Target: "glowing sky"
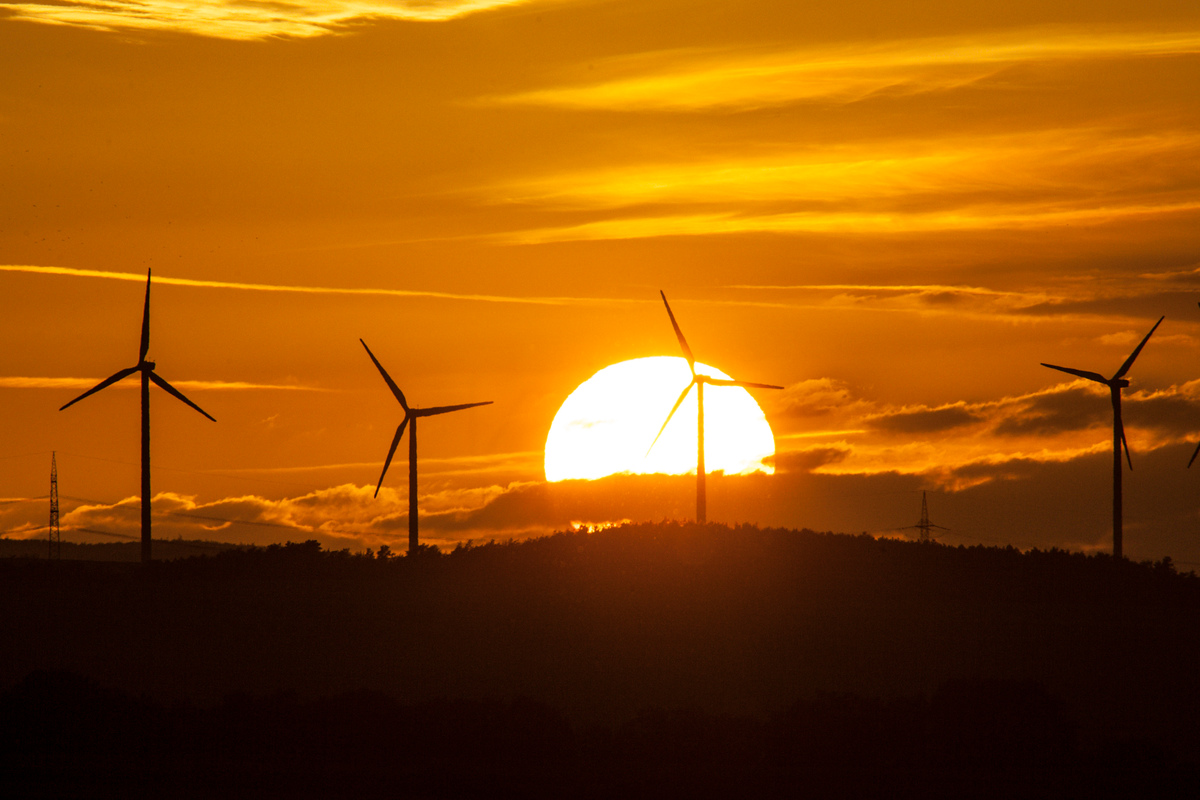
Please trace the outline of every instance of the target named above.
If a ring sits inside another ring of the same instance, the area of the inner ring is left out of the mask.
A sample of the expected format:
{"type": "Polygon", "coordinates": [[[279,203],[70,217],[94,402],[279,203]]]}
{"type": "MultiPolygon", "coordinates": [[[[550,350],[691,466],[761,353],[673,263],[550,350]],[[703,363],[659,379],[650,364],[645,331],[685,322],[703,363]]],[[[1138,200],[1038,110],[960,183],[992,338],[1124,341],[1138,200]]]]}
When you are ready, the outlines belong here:
{"type": "Polygon", "coordinates": [[[709,519],[878,533],[915,522],[923,488],[949,542],[1107,548],[1110,414],[1105,394],[1038,365],[1043,360],[1111,374],[1161,314],[1165,321],[1131,371],[1125,414],[1135,471],[1126,475],[1126,553],[1200,564],[1200,472],[1183,470],[1200,434],[1200,14],[1196,2],[839,3],[573,0],[214,3],[107,2],[0,3],[0,530],[24,537],[45,523],[49,452],[57,449],[66,524],[136,534],[137,392],[112,389],[58,413],[79,388],[133,362],[145,268],[155,269],[152,351],[160,373],[220,420],[215,426],[159,392],[153,402],[158,532],[260,542],[314,537],[339,548],[404,544],[407,504],[402,480],[370,499],[396,410],[356,339],[372,342],[403,389],[430,406],[478,397],[496,400],[490,413],[446,421],[422,443],[422,535],[440,543],[534,533],[572,523],[689,514],[688,480],[633,478],[545,485],[541,452],[557,409],[588,376],[622,360],[679,353],[656,292],[665,289],[696,353],[727,374],[788,386],[758,397],[776,438],[776,473],[713,481],[709,519]]]}

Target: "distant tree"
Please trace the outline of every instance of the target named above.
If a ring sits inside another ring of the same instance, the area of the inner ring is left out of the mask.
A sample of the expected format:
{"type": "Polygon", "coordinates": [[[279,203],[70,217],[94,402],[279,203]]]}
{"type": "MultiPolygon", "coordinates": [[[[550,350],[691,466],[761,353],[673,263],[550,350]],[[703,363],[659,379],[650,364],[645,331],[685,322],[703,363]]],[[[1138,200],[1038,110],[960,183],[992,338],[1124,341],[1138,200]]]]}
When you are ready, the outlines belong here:
{"type": "Polygon", "coordinates": [[[376,559],[385,561],[393,557],[393,554],[389,545],[385,544],[380,546],[376,559]]]}

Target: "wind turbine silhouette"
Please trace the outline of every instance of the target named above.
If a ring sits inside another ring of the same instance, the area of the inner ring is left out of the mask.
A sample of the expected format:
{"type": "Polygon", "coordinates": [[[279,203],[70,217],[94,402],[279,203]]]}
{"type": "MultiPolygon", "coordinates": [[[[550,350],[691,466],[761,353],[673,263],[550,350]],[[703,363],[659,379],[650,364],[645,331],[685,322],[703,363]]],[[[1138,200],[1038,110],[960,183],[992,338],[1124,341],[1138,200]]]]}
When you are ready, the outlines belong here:
{"type": "Polygon", "coordinates": [[[62,411],[83,399],[135,373],[141,373],[141,559],[143,563],[151,562],[151,499],[150,476],[150,422],[149,383],[154,383],[214,422],[214,418],[155,373],[156,363],[145,359],[149,349],[150,291],[151,274],[148,270],[138,363],[131,367],[119,371],[61,407],[62,411]]]}
{"type": "Polygon", "coordinates": [[[1129,386],[1130,382],[1124,377],[1154,332],[1165,318],[1163,315],[1110,379],[1098,373],[1059,366],[1042,362],[1042,366],[1071,374],[1106,385],[1110,390],[1113,415],[1113,554],[1115,558],[1122,558],[1122,479],[1121,452],[1123,447],[1126,459],[1131,471],[1132,464],[1121,415],[1121,389],[1129,386]]]}
{"type": "Polygon", "coordinates": [[[783,389],[780,386],[732,380],[718,379],[696,372],[694,357],[674,317],[664,292],[659,290],[682,351],[692,373],[692,379],[684,389],[671,410],[647,452],[651,451],[669,422],[694,385],[697,390],[698,409],[697,424],[697,483],[696,520],[702,524],[706,522],[706,478],[705,455],[704,414],[704,396],[703,392],[705,384],[716,386],[734,386],[748,388],[783,389]]]}
{"type": "Polygon", "coordinates": [[[406,427],[410,425],[409,434],[409,555],[416,555],[418,548],[417,453],[417,418],[434,416],[474,407],[490,404],[494,401],[487,401],[421,409],[409,407],[404,395],[364,341],[360,338],[361,342],[390,389],[405,411],[404,416],[396,431],[385,461],[374,496],[377,497],[384,478],[406,427]]]}

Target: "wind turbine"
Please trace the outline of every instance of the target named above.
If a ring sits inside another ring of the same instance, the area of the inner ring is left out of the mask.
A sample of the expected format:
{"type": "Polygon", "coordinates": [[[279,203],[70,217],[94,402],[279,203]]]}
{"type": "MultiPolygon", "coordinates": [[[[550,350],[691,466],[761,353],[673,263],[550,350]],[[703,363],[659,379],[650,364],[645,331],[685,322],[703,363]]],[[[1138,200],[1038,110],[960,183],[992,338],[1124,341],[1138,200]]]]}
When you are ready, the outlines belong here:
{"type": "Polygon", "coordinates": [[[659,290],[675,333],[692,374],[692,379],[682,392],[648,450],[647,455],[656,443],[675,412],[680,406],[694,385],[697,390],[698,409],[697,424],[697,485],[696,520],[702,524],[706,522],[706,484],[704,418],[704,396],[703,392],[705,384],[716,386],[734,386],[748,388],[783,389],[779,386],[732,380],[718,379],[696,372],[694,357],[674,317],[664,292],[659,290]]]}
{"type": "Polygon", "coordinates": [[[135,373],[141,373],[141,561],[147,564],[151,559],[151,499],[150,476],[150,424],[149,383],[154,383],[214,422],[214,418],[155,373],[156,363],[145,359],[149,349],[150,291],[150,270],[148,270],[139,354],[139,361],[133,366],[119,371],[61,407],[60,410],[64,410],[79,401],[135,373]]]}
{"type": "Polygon", "coordinates": [[[377,497],[384,478],[406,427],[410,425],[409,434],[409,555],[415,555],[418,548],[417,453],[417,418],[434,416],[493,403],[488,401],[420,409],[409,406],[404,395],[364,341],[360,338],[361,342],[390,389],[405,411],[404,416],[396,431],[384,464],[374,496],[377,497]]]}
{"type": "Polygon", "coordinates": [[[1042,366],[1061,371],[1106,385],[1110,389],[1113,412],[1113,554],[1115,558],[1122,558],[1122,479],[1121,452],[1124,447],[1125,457],[1132,471],[1132,464],[1121,416],[1121,389],[1129,386],[1130,382],[1124,377],[1154,332],[1165,318],[1163,315],[1155,324],[1111,379],[1097,373],[1059,366],[1042,362],[1042,366]]]}

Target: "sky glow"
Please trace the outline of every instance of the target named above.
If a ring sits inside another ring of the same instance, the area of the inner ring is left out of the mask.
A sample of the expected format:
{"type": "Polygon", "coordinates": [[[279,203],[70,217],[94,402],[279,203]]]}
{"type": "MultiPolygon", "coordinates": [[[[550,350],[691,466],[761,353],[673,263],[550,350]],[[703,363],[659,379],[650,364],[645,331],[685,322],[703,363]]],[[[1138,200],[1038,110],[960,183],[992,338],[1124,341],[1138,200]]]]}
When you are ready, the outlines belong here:
{"type": "MultiPolygon", "coordinates": [[[[680,355],[657,294],[664,289],[696,353],[742,377],[787,387],[756,394],[775,471],[712,477],[709,519],[887,535],[915,521],[922,491],[958,542],[1104,550],[1109,534],[1111,415],[1106,394],[1039,365],[1046,361],[1111,374],[1161,315],[1167,315],[1130,374],[1123,411],[1135,470],[1126,474],[1126,553],[1200,565],[1199,473],[1184,469],[1200,430],[1200,5],[1168,1],[1059,4],[853,1],[838,5],[723,0],[176,3],[105,2],[0,3],[0,138],[0,307],[0,496],[0,531],[40,536],[51,450],[65,495],[102,501],[63,511],[76,527],[135,534],[139,419],[129,391],[102,393],[66,413],[56,410],[89,382],[126,365],[136,351],[145,270],[154,274],[153,358],[220,423],[155,400],[153,482],[162,534],[403,548],[408,494],[403,480],[372,496],[397,410],[357,340],[371,341],[400,385],[427,405],[492,398],[494,414],[466,416],[422,441],[421,535],[436,544],[547,533],[563,526],[691,515],[694,465],[694,419],[682,408],[665,435],[681,439],[651,456],[676,462],[644,476],[632,444],[611,462],[596,448],[567,474],[609,476],[557,483],[552,444],[572,394],[606,366],[680,355]]],[[[638,418],[642,454],[680,389],[638,418]]]]}

